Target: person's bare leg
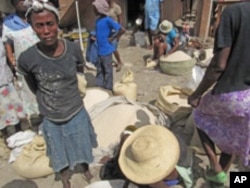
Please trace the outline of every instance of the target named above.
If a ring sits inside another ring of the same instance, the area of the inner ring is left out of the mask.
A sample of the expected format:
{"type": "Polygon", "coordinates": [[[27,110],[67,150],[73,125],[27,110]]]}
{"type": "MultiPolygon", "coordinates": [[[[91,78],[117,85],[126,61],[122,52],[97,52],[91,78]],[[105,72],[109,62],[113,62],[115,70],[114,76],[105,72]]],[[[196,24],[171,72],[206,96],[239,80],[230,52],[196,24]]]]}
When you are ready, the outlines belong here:
{"type": "Polygon", "coordinates": [[[154,40],[153,51],[153,60],[156,60],[158,57],[158,52],[159,54],[158,50],[159,52],[160,41],[157,39],[154,40]]]}
{"type": "Polygon", "coordinates": [[[159,46],[158,58],[157,56],[158,59],[163,55],[165,54],[167,46],[166,43],[162,42],[161,42],[159,46]]]}
{"type": "Polygon", "coordinates": [[[69,182],[70,174],[68,167],[66,168],[62,170],[61,170],[60,174],[61,176],[61,180],[63,184],[63,188],[71,188],[70,181],[69,182]]]}
{"type": "Polygon", "coordinates": [[[117,66],[116,70],[117,72],[121,71],[121,68],[123,64],[121,60],[120,55],[117,49],[115,52],[114,50],[114,55],[117,61],[117,66]]]}
{"type": "Polygon", "coordinates": [[[83,174],[89,184],[90,182],[93,177],[93,176],[90,171],[89,169],[89,165],[87,163],[83,163],[82,165],[83,169],[83,174]]]}
{"type": "Polygon", "coordinates": [[[197,129],[200,139],[207,155],[209,159],[210,163],[211,166],[215,173],[218,173],[222,171],[223,170],[217,159],[216,153],[215,151],[215,147],[213,141],[208,137],[206,133],[204,133],[201,129],[197,129]]]}
{"type": "Polygon", "coordinates": [[[227,153],[222,152],[220,158],[219,162],[224,172],[227,172],[229,169],[235,158],[235,155],[225,154],[227,153]]]}
{"type": "Polygon", "coordinates": [[[153,48],[153,44],[152,33],[150,29],[147,30],[148,36],[149,44],[150,45],[146,48],[151,49],[153,48]]]}

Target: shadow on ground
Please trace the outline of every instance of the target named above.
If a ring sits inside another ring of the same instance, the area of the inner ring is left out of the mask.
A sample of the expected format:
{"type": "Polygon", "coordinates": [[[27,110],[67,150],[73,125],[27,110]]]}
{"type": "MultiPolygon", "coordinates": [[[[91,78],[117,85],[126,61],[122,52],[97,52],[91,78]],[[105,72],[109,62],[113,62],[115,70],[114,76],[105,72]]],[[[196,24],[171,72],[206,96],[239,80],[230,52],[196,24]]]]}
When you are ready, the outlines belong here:
{"type": "Polygon", "coordinates": [[[10,182],[9,182],[1,187],[4,188],[18,188],[16,187],[21,188],[38,188],[37,184],[34,182],[30,180],[14,180],[10,182]]]}

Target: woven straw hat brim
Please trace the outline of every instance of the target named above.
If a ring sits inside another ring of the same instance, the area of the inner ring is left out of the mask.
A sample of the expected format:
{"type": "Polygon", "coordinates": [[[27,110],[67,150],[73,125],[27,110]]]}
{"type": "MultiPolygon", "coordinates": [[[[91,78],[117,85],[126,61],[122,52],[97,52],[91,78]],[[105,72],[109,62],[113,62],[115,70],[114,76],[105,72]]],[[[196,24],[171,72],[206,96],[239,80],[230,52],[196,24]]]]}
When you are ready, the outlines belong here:
{"type": "Polygon", "coordinates": [[[168,33],[172,30],[173,26],[174,25],[170,22],[169,21],[165,21],[166,22],[167,22],[167,26],[168,25],[167,28],[168,29],[164,29],[164,27],[167,27],[165,26],[164,25],[164,21],[163,21],[160,25],[159,28],[159,30],[163,33],[167,34],[168,33]]]}
{"type": "Polygon", "coordinates": [[[179,144],[174,134],[164,127],[156,125],[147,125],[142,127],[135,131],[132,135],[127,138],[122,147],[119,158],[119,164],[121,169],[123,173],[127,178],[133,182],[140,184],[150,184],[155,183],[162,180],[170,174],[174,169],[179,159],[180,155],[180,149],[179,144]],[[149,140],[154,142],[151,149],[143,148],[140,154],[145,160],[140,161],[136,160],[131,150],[135,142],[140,139],[144,139],[149,140]],[[154,157],[147,159],[147,155],[151,155],[154,157]]]}

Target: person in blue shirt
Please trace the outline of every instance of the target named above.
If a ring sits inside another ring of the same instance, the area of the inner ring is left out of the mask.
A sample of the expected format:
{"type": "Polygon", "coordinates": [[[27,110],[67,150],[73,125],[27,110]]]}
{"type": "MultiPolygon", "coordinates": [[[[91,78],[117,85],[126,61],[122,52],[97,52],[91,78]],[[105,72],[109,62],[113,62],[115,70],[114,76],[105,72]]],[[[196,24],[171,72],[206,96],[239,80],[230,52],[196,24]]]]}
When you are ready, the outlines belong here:
{"type": "Polygon", "coordinates": [[[147,63],[153,62],[156,66],[157,64],[157,60],[163,55],[168,55],[174,52],[178,49],[179,45],[179,39],[178,35],[171,22],[167,20],[163,20],[159,26],[159,31],[158,35],[154,38],[154,42],[153,46],[154,52],[152,60],[151,59],[147,60],[147,63]]]}
{"type": "Polygon", "coordinates": [[[96,80],[96,85],[105,89],[111,90],[112,92],[113,88],[113,75],[112,58],[112,54],[115,50],[114,46],[112,45],[112,41],[117,40],[119,40],[121,36],[125,31],[125,29],[119,24],[111,18],[112,17],[107,16],[109,11],[109,6],[106,0],[96,0],[93,2],[94,8],[94,10],[97,16],[99,16],[96,21],[96,39],[98,48],[98,52],[99,60],[96,66],[97,67],[96,80]],[[112,35],[112,34],[114,30],[117,34],[116,35],[112,35]]]}

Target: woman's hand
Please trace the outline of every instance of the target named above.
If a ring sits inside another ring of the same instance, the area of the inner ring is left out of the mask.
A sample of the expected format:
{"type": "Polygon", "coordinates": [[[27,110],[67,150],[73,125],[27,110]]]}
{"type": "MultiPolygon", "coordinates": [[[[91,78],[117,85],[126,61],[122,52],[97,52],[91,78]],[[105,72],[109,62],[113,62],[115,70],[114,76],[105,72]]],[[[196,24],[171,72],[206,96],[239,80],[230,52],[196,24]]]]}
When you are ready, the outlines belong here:
{"type": "Polygon", "coordinates": [[[199,105],[201,97],[202,96],[197,96],[194,94],[193,94],[189,96],[188,99],[188,104],[195,108],[199,105]]]}

